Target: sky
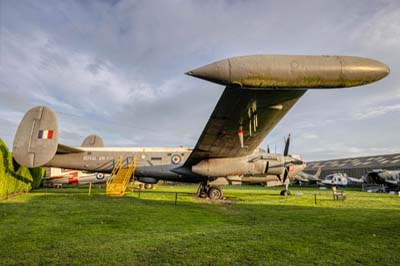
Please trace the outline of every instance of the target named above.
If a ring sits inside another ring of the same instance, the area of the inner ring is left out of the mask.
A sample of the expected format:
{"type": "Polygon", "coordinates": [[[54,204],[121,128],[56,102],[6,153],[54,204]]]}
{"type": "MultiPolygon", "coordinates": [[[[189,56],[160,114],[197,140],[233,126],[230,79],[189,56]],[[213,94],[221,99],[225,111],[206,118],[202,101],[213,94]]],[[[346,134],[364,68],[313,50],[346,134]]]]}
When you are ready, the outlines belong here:
{"type": "Polygon", "coordinates": [[[169,0],[115,1],[14,1],[0,0],[0,137],[11,147],[17,127],[25,112],[34,106],[47,105],[58,113],[61,143],[79,146],[86,135],[95,134],[102,136],[107,146],[194,146],[223,90],[222,86],[184,75],[186,71],[229,57],[256,54],[350,55],[372,58],[386,63],[391,69],[390,75],[378,82],[361,87],[329,90],[309,90],[260,145],[265,148],[268,144],[273,151],[282,152],[286,134],[292,133],[291,153],[300,154],[307,161],[400,152],[400,1],[345,1],[312,0],[308,1],[210,1],[169,0]]]}

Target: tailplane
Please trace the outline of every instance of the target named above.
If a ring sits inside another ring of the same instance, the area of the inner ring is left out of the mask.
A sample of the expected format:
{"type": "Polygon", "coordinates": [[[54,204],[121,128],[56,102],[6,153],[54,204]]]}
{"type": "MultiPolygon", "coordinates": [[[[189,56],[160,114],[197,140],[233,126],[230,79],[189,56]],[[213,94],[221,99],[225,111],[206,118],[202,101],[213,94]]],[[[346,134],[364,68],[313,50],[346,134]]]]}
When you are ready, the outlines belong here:
{"type": "Polygon", "coordinates": [[[39,106],[31,109],[27,112],[20,123],[16,133],[13,145],[13,157],[19,164],[27,167],[32,168],[44,165],[52,159],[56,153],[58,145],[58,127],[57,118],[55,112],[44,106],[39,106]]]}

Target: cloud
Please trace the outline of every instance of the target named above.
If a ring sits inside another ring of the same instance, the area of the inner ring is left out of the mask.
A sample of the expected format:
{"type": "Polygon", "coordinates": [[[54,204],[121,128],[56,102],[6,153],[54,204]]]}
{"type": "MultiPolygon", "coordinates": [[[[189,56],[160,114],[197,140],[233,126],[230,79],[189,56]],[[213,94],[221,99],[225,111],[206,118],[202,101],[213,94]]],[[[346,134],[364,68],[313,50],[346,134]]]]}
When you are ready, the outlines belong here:
{"type": "Polygon", "coordinates": [[[396,104],[398,105],[386,106],[382,106],[370,107],[369,109],[365,110],[362,112],[355,113],[353,117],[356,119],[366,119],[373,118],[387,114],[389,112],[399,112],[400,110],[400,104],[396,104]]]}
{"type": "Polygon", "coordinates": [[[283,119],[261,145],[276,144],[280,152],[284,137],[291,131],[293,138],[292,152],[302,154],[308,159],[325,158],[329,156],[345,157],[351,154],[400,149],[395,132],[399,132],[400,126],[390,123],[398,113],[397,101],[400,97],[400,53],[397,49],[400,45],[400,6],[398,1],[339,2],[325,1],[304,1],[300,4],[287,1],[123,1],[2,1],[2,29],[0,41],[0,95],[1,117],[8,126],[1,128],[0,134],[10,145],[19,120],[25,111],[35,105],[50,105],[59,115],[62,142],[79,145],[86,135],[96,133],[103,136],[108,145],[164,146],[194,146],[223,90],[221,86],[184,76],[184,71],[227,57],[248,54],[339,54],[365,56],[381,60],[391,66],[392,74],[380,82],[358,88],[342,90],[310,90],[283,119]]]}

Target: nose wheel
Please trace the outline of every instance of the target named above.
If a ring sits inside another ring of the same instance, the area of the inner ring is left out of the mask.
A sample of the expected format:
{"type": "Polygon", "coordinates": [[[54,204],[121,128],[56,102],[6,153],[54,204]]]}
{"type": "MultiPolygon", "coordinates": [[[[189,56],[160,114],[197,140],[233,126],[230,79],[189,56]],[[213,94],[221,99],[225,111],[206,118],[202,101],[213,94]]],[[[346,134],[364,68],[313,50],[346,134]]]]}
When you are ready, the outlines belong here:
{"type": "Polygon", "coordinates": [[[200,184],[197,194],[198,194],[198,197],[203,198],[207,198],[207,197],[212,200],[219,200],[223,198],[223,191],[217,186],[211,186],[207,184],[200,184]]]}

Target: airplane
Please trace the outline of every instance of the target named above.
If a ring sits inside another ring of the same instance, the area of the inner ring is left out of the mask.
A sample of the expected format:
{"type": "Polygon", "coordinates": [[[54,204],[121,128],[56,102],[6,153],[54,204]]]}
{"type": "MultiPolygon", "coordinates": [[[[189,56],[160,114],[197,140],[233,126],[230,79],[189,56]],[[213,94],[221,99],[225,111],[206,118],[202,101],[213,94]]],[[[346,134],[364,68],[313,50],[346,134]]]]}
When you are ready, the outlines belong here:
{"type": "Polygon", "coordinates": [[[322,168],[320,166],[315,173],[316,174],[309,174],[304,172],[300,172],[300,173],[296,175],[295,179],[300,182],[311,183],[315,183],[319,181],[323,181],[320,178],[322,168]]]}
{"type": "Polygon", "coordinates": [[[56,113],[46,106],[34,107],[25,114],[17,130],[13,145],[13,156],[19,164],[29,167],[48,166],[107,173],[112,172],[115,160],[121,155],[128,161],[137,158],[137,165],[134,175],[141,182],[154,184],[161,180],[195,183],[200,183],[197,195],[214,199],[223,199],[223,190],[218,186],[212,185],[212,181],[229,176],[263,176],[276,178],[285,184],[285,189],[281,191],[281,195],[287,195],[290,181],[306,167],[302,160],[289,156],[289,144],[283,154],[270,154],[257,150],[258,146],[275,126],[305,93],[309,89],[334,89],[359,86],[377,81],[388,75],[390,71],[385,64],[372,59],[348,56],[265,55],[249,55],[230,58],[218,61],[190,71],[184,74],[225,86],[224,90],[195,147],[191,148],[122,147],[106,147],[98,136],[88,136],[85,147],[75,147],[64,145],[58,142],[59,134],[56,113]]]}
{"type": "Polygon", "coordinates": [[[105,183],[110,176],[103,173],[99,173],[87,172],[69,169],[54,168],[50,168],[49,176],[43,177],[42,183],[44,187],[53,187],[60,188],[64,185],[83,185],[91,183],[96,184],[105,183]]]}
{"type": "Polygon", "coordinates": [[[382,184],[387,186],[390,188],[399,189],[400,187],[400,170],[392,170],[374,169],[374,170],[367,172],[362,178],[366,184],[382,184]]]}
{"type": "Polygon", "coordinates": [[[319,185],[332,186],[344,186],[342,187],[348,186],[352,184],[358,184],[360,185],[365,182],[362,179],[351,177],[344,173],[334,173],[326,176],[322,180],[318,182],[319,185]]]}

